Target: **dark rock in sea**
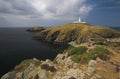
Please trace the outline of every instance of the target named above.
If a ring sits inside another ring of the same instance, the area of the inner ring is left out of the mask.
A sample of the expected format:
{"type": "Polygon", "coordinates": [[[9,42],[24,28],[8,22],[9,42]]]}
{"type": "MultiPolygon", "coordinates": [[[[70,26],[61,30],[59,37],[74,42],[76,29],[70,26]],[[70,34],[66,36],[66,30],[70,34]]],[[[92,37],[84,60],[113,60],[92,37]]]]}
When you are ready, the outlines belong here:
{"type": "Polygon", "coordinates": [[[30,29],[28,29],[25,31],[32,32],[39,32],[43,30],[45,30],[45,28],[44,27],[36,26],[30,29]]]}

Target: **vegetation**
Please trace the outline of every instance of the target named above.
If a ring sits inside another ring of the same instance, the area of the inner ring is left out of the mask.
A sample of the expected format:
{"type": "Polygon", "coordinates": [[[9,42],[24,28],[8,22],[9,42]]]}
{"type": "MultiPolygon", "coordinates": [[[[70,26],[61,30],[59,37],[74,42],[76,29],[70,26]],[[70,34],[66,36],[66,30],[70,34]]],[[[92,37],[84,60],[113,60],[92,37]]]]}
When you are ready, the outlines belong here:
{"type": "Polygon", "coordinates": [[[107,41],[105,42],[96,42],[92,44],[95,45],[102,45],[112,47],[119,47],[120,45],[120,43],[118,42],[111,42],[107,41]]]}
{"type": "Polygon", "coordinates": [[[111,54],[111,52],[106,49],[102,47],[96,47],[91,50],[88,52],[87,51],[87,47],[83,46],[79,46],[81,47],[69,47],[68,50],[66,50],[69,55],[71,55],[71,60],[77,63],[88,63],[88,61],[92,59],[96,59],[98,57],[102,59],[103,60],[108,60],[109,58],[109,54],[111,54]]]}
{"type": "Polygon", "coordinates": [[[92,59],[96,59],[96,57],[98,57],[104,60],[106,60],[110,57],[106,57],[110,54],[112,53],[106,49],[102,47],[96,47],[89,52],[82,56],[88,56],[85,58],[92,59]]]}
{"type": "Polygon", "coordinates": [[[23,61],[13,69],[17,72],[18,72],[22,71],[27,68],[30,64],[30,63],[34,61],[32,59],[28,59],[23,61]]]}
{"type": "Polygon", "coordinates": [[[56,59],[57,58],[54,58],[53,63],[56,64],[58,63],[56,59]]]}
{"type": "Polygon", "coordinates": [[[69,47],[68,52],[69,55],[71,55],[78,54],[76,55],[83,54],[85,51],[86,53],[87,48],[85,46],[75,47],[71,47],[73,46],[69,47]]]}
{"type": "Polygon", "coordinates": [[[54,43],[67,43],[71,41],[75,41],[75,39],[78,43],[80,42],[84,42],[88,41],[88,36],[91,38],[109,38],[120,37],[120,32],[117,31],[110,28],[100,27],[102,26],[92,26],[88,24],[84,23],[68,23],[70,24],[66,24],[62,26],[57,26],[49,28],[46,29],[36,34],[35,37],[37,39],[42,39],[42,40],[54,43]]]}
{"type": "Polygon", "coordinates": [[[23,61],[13,69],[17,72],[18,72],[22,71],[28,67],[31,63],[33,63],[37,66],[41,65],[40,64],[40,62],[36,62],[32,59],[28,59],[23,61]]]}
{"type": "Polygon", "coordinates": [[[97,42],[93,43],[93,45],[105,45],[105,43],[103,42],[97,42]]]}

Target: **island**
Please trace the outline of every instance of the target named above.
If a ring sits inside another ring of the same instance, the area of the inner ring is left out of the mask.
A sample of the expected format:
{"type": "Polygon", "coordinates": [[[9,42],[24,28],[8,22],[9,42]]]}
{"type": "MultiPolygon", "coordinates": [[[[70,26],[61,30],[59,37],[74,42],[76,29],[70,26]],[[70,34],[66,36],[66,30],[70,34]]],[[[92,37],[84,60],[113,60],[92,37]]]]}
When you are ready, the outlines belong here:
{"type": "Polygon", "coordinates": [[[44,27],[36,26],[35,26],[31,28],[26,30],[26,31],[31,32],[39,32],[45,29],[44,27]]]}

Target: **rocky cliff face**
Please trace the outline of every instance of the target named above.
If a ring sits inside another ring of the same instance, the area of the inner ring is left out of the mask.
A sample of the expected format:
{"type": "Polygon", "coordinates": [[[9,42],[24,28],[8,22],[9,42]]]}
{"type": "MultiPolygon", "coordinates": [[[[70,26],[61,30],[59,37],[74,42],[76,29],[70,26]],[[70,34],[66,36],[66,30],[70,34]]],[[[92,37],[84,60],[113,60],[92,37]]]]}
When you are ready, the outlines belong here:
{"type": "MultiPolygon", "coordinates": [[[[15,67],[13,71],[9,72],[2,77],[1,79],[119,79],[120,77],[120,60],[119,62],[120,56],[117,54],[119,53],[112,53],[113,57],[109,59],[109,60],[100,59],[100,56],[99,56],[95,59],[90,59],[87,64],[83,64],[80,62],[76,63],[72,60],[71,59],[72,55],[69,54],[68,51],[63,52],[65,53],[58,54],[56,58],[52,61],[48,59],[47,59],[44,61],[36,59],[36,58],[25,60],[15,67]],[[112,58],[115,57],[114,60],[112,58]]],[[[87,51],[90,51],[91,49],[91,47],[88,47],[87,51]]]]}
{"type": "Polygon", "coordinates": [[[54,26],[56,27],[47,28],[47,29],[42,31],[38,33],[33,37],[36,39],[41,40],[53,43],[67,43],[73,41],[77,42],[78,43],[88,42],[90,38],[98,38],[102,39],[111,38],[120,37],[120,32],[117,31],[109,28],[98,26],[92,26],[88,24],[84,23],[69,23],[71,24],[66,24],[62,26],[54,26]]]}

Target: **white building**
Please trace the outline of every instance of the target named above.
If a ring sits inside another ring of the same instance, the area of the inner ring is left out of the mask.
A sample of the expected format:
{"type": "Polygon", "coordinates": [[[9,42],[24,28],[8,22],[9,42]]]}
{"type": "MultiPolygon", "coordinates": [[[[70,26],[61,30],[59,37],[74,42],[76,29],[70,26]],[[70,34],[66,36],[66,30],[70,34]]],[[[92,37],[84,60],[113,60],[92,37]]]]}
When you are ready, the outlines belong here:
{"type": "Polygon", "coordinates": [[[87,23],[83,21],[82,21],[80,17],[78,20],[79,21],[75,21],[72,23],[87,23]]]}

